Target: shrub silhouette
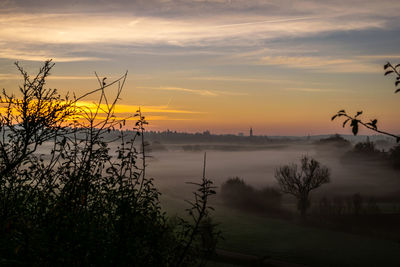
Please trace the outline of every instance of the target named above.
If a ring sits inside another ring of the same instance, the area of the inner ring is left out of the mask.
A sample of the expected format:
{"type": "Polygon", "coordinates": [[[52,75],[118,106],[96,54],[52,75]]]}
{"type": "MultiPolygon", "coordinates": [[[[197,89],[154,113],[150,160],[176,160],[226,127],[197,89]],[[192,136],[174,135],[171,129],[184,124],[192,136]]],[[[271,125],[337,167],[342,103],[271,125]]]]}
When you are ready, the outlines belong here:
{"type": "Polygon", "coordinates": [[[278,211],[281,209],[282,199],[282,193],[277,189],[273,187],[263,187],[258,193],[259,197],[261,201],[261,205],[262,205],[264,210],[269,211],[278,211]]]}
{"type": "Polygon", "coordinates": [[[254,189],[252,186],[246,184],[243,179],[238,177],[230,178],[221,185],[221,195],[226,205],[236,208],[249,211],[254,211],[271,213],[279,212],[281,205],[281,199],[282,195],[277,189],[270,187],[266,187],[259,190],[254,189]]]}
{"type": "Polygon", "coordinates": [[[227,204],[231,206],[241,208],[247,208],[249,203],[254,203],[254,196],[255,192],[254,188],[246,184],[243,179],[237,177],[233,177],[235,178],[230,178],[225,182],[221,185],[221,195],[227,204]]]}
{"type": "Polygon", "coordinates": [[[310,202],[309,195],[311,191],[330,181],[330,174],[329,169],[324,166],[321,166],[319,162],[307,156],[302,156],[301,161],[300,170],[296,164],[286,165],[279,167],[275,172],[275,176],[283,193],[287,193],[296,197],[298,201],[298,208],[302,216],[304,217],[308,208],[310,207],[310,202]]]}
{"type": "Polygon", "coordinates": [[[368,138],[367,141],[363,142],[359,142],[354,145],[353,149],[349,151],[344,155],[343,159],[344,159],[346,163],[348,159],[351,162],[355,160],[377,160],[382,161],[386,159],[385,156],[386,156],[385,152],[383,152],[377,149],[374,142],[370,142],[368,138]]]}
{"type": "MultiPolygon", "coordinates": [[[[0,115],[0,253],[2,265],[87,266],[91,265],[144,266],[186,266],[197,262],[209,252],[200,246],[205,231],[200,231],[200,226],[209,219],[208,198],[214,194],[212,182],[203,175],[202,183],[197,184],[196,198],[189,209],[193,222],[182,219],[173,224],[161,210],[159,200],[160,192],[154,187],[152,179],[146,176],[146,143],[144,138],[147,122],[139,109],[136,113],[137,120],[133,136],[117,129],[125,125],[125,120],[118,120],[114,112],[127,76],[126,73],[116,80],[109,83],[97,76],[99,88],[79,97],[61,97],[56,90],[45,88],[46,80],[54,64],[48,60],[33,79],[16,63],[24,79],[18,95],[9,95],[4,91],[0,101],[4,110],[0,115]],[[77,102],[89,95],[99,97],[94,108],[81,107],[77,102]],[[116,85],[117,95],[111,99],[106,95],[106,88],[116,85]],[[116,141],[120,142],[113,157],[109,144],[116,141]],[[46,155],[42,154],[44,144],[50,148],[46,155]],[[117,140],[109,139],[110,132],[118,136],[117,140]]],[[[217,232],[206,232],[215,243],[217,232]]]]}
{"type": "Polygon", "coordinates": [[[374,154],[379,153],[381,152],[377,149],[376,148],[374,143],[369,141],[365,141],[367,142],[360,142],[355,145],[354,150],[355,153],[366,154],[374,154]]]}
{"type": "Polygon", "coordinates": [[[381,211],[378,204],[376,199],[371,196],[367,198],[364,196],[362,196],[358,193],[346,196],[336,196],[330,199],[325,196],[320,199],[318,207],[313,211],[317,214],[332,217],[337,217],[345,215],[352,215],[356,216],[363,215],[375,215],[380,213],[381,211]]]}
{"type": "Polygon", "coordinates": [[[389,159],[392,165],[395,169],[400,169],[400,145],[397,145],[389,151],[389,159]]]}
{"type": "Polygon", "coordinates": [[[338,134],[336,134],[327,138],[321,139],[317,142],[315,143],[318,145],[332,145],[336,147],[341,147],[346,148],[351,146],[351,143],[338,134]]]}

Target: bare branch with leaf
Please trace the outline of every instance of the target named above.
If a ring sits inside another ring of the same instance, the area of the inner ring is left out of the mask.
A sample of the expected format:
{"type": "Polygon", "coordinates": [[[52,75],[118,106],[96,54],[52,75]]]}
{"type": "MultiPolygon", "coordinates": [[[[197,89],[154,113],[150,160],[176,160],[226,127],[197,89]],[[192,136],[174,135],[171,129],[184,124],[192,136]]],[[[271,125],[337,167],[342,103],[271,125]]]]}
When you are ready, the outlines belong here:
{"type": "MultiPolygon", "coordinates": [[[[359,111],[353,116],[349,115],[345,110],[339,110],[331,119],[332,121],[337,118],[342,117],[345,119],[342,124],[343,128],[348,124],[351,128],[354,135],[357,135],[359,131],[359,125],[363,126],[368,129],[384,135],[386,135],[395,138],[398,143],[400,142],[400,135],[398,135],[385,131],[379,129],[377,123],[378,125],[378,119],[372,119],[368,122],[361,120],[360,117],[363,112],[359,111]]],[[[395,86],[396,86],[395,94],[396,93],[400,92],[400,87],[398,88],[396,87],[400,85],[400,64],[393,65],[389,62],[383,66],[385,71],[384,75],[386,76],[392,74],[396,76],[395,86]]]]}

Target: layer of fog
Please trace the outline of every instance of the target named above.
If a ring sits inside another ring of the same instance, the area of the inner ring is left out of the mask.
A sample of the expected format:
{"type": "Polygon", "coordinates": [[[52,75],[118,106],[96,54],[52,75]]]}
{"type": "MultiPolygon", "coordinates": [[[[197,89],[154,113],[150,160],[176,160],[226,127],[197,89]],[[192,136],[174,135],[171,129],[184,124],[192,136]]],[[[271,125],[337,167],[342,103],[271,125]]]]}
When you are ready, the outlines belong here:
{"type": "MultiPolygon", "coordinates": [[[[309,144],[298,145],[292,144],[287,146],[273,147],[269,149],[250,151],[221,151],[211,150],[207,152],[206,176],[214,181],[215,185],[219,186],[230,177],[240,177],[247,183],[257,188],[268,186],[277,186],[274,176],[275,169],[281,165],[293,163],[298,164],[302,155],[308,155],[313,157],[331,170],[331,183],[322,186],[313,192],[313,196],[345,196],[357,193],[370,196],[389,196],[396,195],[400,188],[400,172],[391,169],[377,162],[364,160],[347,162],[343,159],[343,152],[329,147],[319,147],[309,144]]],[[[169,151],[156,151],[151,153],[152,157],[148,162],[148,174],[155,179],[155,183],[164,195],[176,198],[184,198],[188,196],[188,191],[192,189],[186,182],[198,182],[202,175],[204,151],[188,152],[171,150],[169,151]]]]}
{"type": "MultiPolygon", "coordinates": [[[[358,193],[364,196],[385,197],[399,196],[400,188],[400,172],[374,161],[362,159],[348,162],[348,158],[342,157],[346,151],[327,146],[319,146],[308,143],[290,142],[286,144],[274,144],[264,146],[260,149],[253,146],[237,151],[226,151],[207,149],[206,176],[213,180],[214,184],[218,187],[230,177],[240,177],[248,184],[258,189],[268,186],[277,186],[274,174],[277,167],[292,163],[299,164],[300,158],[304,155],[311,156],[330,169],[331,173],[331,182],[320,187],[312,192],[312,198],[317,199],[321,197],[348,196],[358,193]]],[[[154,183],[163,195],[162,199],[181,201],[191,198],[191,193],[194,187],[186,182],[199,182],[202,177],[204,150],[194,151],[184,151],[181,145],[167,145],[165,150],[155,150],[150,153],[151,157],[147,158],[147,176],[154,178],[154,183]]],[[[39,149],[38,154],[44,153],[45,158],[49,158],[49,152],[52,148],[50,144],[46,143],[39,149]]],[[[110,149],[112,155],[117,148],[117,144],[111,144],[110,149]]],[[[285,196],[286,201],[294,202],[293,198],[285,196]]],[[[227,144],[221,144],[226,148],[227,144]]],[[[138,164],[141,164],[139,156],[138,164]]]]}

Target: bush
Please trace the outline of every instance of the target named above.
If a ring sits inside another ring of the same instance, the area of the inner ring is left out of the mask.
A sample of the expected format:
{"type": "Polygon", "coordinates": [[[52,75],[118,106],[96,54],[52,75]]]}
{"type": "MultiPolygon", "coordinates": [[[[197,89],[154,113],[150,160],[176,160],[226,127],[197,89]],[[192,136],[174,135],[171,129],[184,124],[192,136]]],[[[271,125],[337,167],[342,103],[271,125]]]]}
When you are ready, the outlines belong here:
{"type": "Polygon", "coordinates": [[[229,179],[221,185],[221,195],[226,205],[243,210],[252,211],[265,212],[269,213],[278,212],[281,207],[281,201],[282,195],[277,189],[270,187],[266,187],[260,190],[257,190],[252,187],[244,182],[244,180],[238,177],[229,178],[229,179]]]}
{"type": "Polygon", "coordinates": [[[233,177],[235,178],[230,178],[225,182],[221,186],[221,196],[224,200],[227,205],[241,209],[252,208],[254,207],[255,199],[255,189],[245,183],[242,179],[238,177],[233,177]]]}
{"type": "Polygon", "coordinates": [[[356,144],[353,150],[355,154],[356,153],[360,154],[369,155],[380,154],[380,152],[379,150],[375,148],[375,144],[373,142],[367,141],[365,142],[360,142],[356,144]]]}
{"type": "MultiPolygon", "coordinates": [[[[60,97],[55,90],[44,88],[46,79],[54,65],[48,60],[33,79],[17,64],[24,79],[19,96],[4,93],[0,101],[5,108],[0,115],[0,258],[2,265],[86,266],[92,265],[143,266],[185,266],[196,263],[207,254],[201,247],[203,231],[199,230],[209,216],[207,199],[214,193],[212,182],[203,176],[202,182],[197,185],[196,198],[189,210],[193,220],[192,224],[182,219],[172,224],[161,210],[159,200],[160,192],[154,187],[152,179],[146,176],[146,143],[144,139],[146,121],[139,108],[135,115],[137,120],[133,136],[117,130],[126,122],[115,118],[114,111],[126,78],[126,74],[110,84],[99,78],[99,88],[79,98],[60,97]],[[88,95],[99,94],[99,100],[94,108],[88,108],[77,105],[78,101],[88,95]],[[108,99],[104,89],[112,85],[118,86],[115,99],[108,99]],[[44,143],[51,148],[46,157],[37,152],[44,143]],[[109,143],[119,141],[114,157],[110,150],[109,143]],[[118,139],[109,138],[110,132],[118,139]]],[[[216,238],[215,231],[211,231],[211,238],[216,238]]]]}
{"type": "Polygon", "coordinates": [[[385,163],[387,160],[387,153],[383,152],[376,148],[375,143],[370,141],[367,138],[367,141],[363,142],[359,142],[354,146],[352,150],[349,151],[344,154],[341,160],[345,163],[353,163],[359,161],[374,161],[382,163],[385,163]]]}
{"type": "Polygon", "coordinates": [[[396,169],[400,169],[400,145],[397,145],[389,151],[389,159],[390,161],[392,166],[396,169]]]}
{"type": "Polygon", "coordinates": [[[339,196],[333,197],[333,200],[326,197],[322,197],[319,201],[319,205],[313,210],[317,215],[331,216],[356,215],[354,216],[370,214],[369,215],[379,214],[381,211],[379,207],[375,198],[371,197],[366,198],[358,193],[355,194],[341,197],[339,196]],[[367,201],[364,200],[367,199],[367,201]]]}
{"type": "Polygon", "coordinates": [[[321,139],[317,142],[315,143],[318,145],[330,145],[339,148],[346,148],[351,147],[351,143],[340,135],[338,133],[327,138],[321,139]]]}

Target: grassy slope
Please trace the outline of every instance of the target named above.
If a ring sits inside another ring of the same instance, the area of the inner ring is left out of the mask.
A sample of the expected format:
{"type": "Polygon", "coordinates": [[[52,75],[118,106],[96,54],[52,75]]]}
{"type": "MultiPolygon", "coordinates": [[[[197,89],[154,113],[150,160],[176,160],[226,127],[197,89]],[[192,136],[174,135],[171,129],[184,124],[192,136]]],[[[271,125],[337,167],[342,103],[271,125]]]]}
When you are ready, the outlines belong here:
{"type": "Polygon", "coordinates": [[[216,214],[216,220],[221,222],[221,229],[224,233],[225,240],[219,243],[219,247],[234,251],[262,256],[270,256],[271,258],[313,266],[400,266],[400,244],[391,241],[372,239],[354,235],[331,231],[304,227],[285,221],[248,215],[244,215],[234,211],[222,210],[216,214]]]}
{"type": "MultiPolygon", "coordinates": [[[[291,222],[238,212],[218,205],[214,214],[215,221],[220,223],[220,228],[223,232],[224,240],[219,243],[218,247],[222,249],[232,251],[259,256],[265,256],[273,259],[313,266],[400,266],[400,243],[391,241],[375,239],[344,233],[301,226],[291,222]]],[[[163,200],[166,210],[172,213],[178,210],[182,211],[184,207],[183,202],[164,195],[163,200]]]]}

